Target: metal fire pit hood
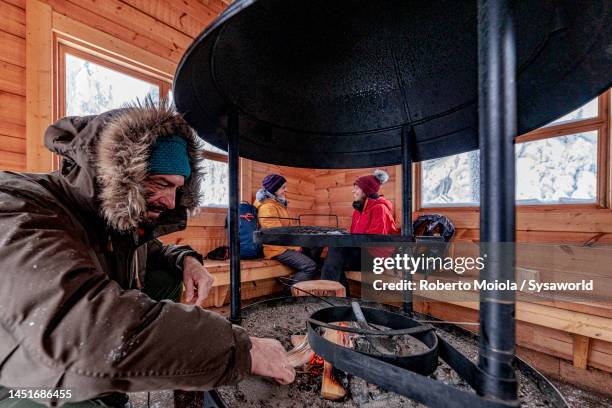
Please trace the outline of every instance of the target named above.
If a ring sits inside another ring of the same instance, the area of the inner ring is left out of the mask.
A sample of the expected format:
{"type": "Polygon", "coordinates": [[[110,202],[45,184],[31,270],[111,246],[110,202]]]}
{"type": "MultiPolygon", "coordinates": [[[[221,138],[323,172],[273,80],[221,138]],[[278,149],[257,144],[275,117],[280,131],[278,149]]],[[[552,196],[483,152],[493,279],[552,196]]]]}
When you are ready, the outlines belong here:
{"type": "MultiPolygon", "coordinates": [[[[267,163],[312,168],[352,168],[401,164],[401,129],[409,125],[414,131],[412,161],[419,161],[478,149],[477,82],[477,1],[336,0],[332,1],[237,0],[193,42],[180,63],[174,85],[174,98],[178,108],[203,139],[227,151],[228,114],[235,110],[240,116],[239,132],[240,156],[267,163]]],[[[612,65],[610,2],[606,0],[583,1],[523,0],[514,2],[516,23],[518,135],[541,126],[584,104],[610,86],[612,65]]]]}
{"type": "MultiPolygon", "coordinates": [[[[203,139],[228,151],[230,204],[228,213],[231,283],[231,321],[240,323],[239,170],[239,156],[268,163],[309,168],[356,168],[402,164],[402,240],[413,241],[411,207],[411,163],[481,148],[481,242],[496,243],[515,242],[515,171],[514,138],[553,120],[578,107],[610,87],[612,80],[612,3],[608,0],[461,0],[457,1],[361,0],[237,0],[199,36],[185,54],[175,75],[174,93],[176,106],[203,139]]],[[[515,292],[495,290],[480,293],[480,345],[478,366],[458,370],[477,382],[479,398],[470,407],[518,407],[518,383],[513,366],[515,347],[515,292]]],[[[514,253],[506,254],[492,246],[487,267],[481,271],[480,279],[506,281],[514,278],[514,253]]],[[[466,406],[446,393],[429,393],[416,382],[406,381],[404,394],[433,407],[466,406]]],[[[412,313],[412,292],[405,291],[403,312],[412,313]]],[[[457,353],[457,361],[469,361],[457,353]]]]}

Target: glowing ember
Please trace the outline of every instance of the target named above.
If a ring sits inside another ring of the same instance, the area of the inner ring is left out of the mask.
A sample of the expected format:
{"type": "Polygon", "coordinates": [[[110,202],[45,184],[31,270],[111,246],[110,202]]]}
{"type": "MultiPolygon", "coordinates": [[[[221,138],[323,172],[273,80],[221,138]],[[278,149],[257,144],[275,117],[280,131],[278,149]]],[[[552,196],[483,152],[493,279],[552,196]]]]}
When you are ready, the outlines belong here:
{"type": "Polygon", "coordinates": [[[321,375],[323,369],[324,361],[321,357],[314,353],[307,365],[306,370],[310,375],[317,377],[321,375]]]}

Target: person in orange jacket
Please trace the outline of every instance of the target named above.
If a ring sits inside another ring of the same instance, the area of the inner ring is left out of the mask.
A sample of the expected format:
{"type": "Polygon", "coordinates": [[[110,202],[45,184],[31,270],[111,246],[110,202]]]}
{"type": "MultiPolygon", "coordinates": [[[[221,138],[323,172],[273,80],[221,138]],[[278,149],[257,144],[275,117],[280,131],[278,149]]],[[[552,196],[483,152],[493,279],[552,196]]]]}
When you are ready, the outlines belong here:
{"type": "MultiPolygon", "coordinates": [[[[373,174],[360,177],[355,180],[352,191],[354,210],[350,230],[351,234],[399,234],[400,230],[395,223],[393,216],[393,207],[391,202],[378,194],[382,184],[388,181],[389,177],[384,170],[376,170],[373,174]]],[[[361,252],[359,247],[330,247],[321,272],[321,279],[338,281],[347,287],[347,282],[344,270],[361,270],[361,252]]]]}
{"type": "MultiPolygon", "coordinates": [[[[276,174],[271,174],[266,176],[262,182],[262,187],[256,194],[256,200],[254,204],[258,211],[258,220],[261,228],[268,228],[290,226],[292,225],[290,216],[287,207],[288,203],[286,197],[286,180],[283,176],[276,174]]],[[[296,270],[292,278],[293,283],[314,279],[318,273],[317,268],[317,263],[308,255],[311,253],[310,249],[292,246],[263,245],[264,258],[276,260],[296,270]]]]}

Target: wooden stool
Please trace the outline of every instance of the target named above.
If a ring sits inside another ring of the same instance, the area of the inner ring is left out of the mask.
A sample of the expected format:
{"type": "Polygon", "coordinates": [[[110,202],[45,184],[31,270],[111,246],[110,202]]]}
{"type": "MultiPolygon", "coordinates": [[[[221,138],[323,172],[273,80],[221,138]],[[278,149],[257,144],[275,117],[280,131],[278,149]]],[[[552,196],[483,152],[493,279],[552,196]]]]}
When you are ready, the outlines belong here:
{"type": "Polygon", "coordinates": [[[291,290],[293,297],[308,296],[311,294],[318,296],[323,296],[346,297],[346,288],[340,283],[336,281],[324,280],[311,280],[309,281],[305,281],[299,282],[292,286],[291,290]]]}

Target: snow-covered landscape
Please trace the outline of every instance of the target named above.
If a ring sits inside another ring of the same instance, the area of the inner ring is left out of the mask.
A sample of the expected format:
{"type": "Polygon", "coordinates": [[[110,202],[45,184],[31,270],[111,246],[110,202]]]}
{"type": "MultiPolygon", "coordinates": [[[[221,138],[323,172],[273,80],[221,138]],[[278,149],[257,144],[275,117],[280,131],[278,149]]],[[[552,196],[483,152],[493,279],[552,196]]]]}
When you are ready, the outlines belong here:
{"type": "MultiPolygon", "coordinates": [[[[120,107],[137,99],[142,100],[149,96],[154,100],[159,100],[160,94],[159,86],[122,73],[66,53],[66,115],[73,116],[80,116],[96,114],[120,107]]],[[[227,206],[228,200],[228,168],[226,163],[212,160],[205,160],[204,169],[206,174],[202,188],[204,196],[201,206],[227,206]]],[[[219,153],[226,152],[202,141],[202,147],[207,150],[219,153]]]]}
{"type": "MultiPolygon", "coordinates": [[[[586,203],[595,202],[597,192],[597,131],[586,132],[516,144],[516,196],[518,204],[586,203]]],[[[478,205],[480,198],[479,150],[422,162],[422,205],[430,207],[456,205],[478,205]]],[[[597,116],[597,100],[595,99],[577,110],[551,123],[556,124],[597,116]]]]}

